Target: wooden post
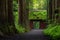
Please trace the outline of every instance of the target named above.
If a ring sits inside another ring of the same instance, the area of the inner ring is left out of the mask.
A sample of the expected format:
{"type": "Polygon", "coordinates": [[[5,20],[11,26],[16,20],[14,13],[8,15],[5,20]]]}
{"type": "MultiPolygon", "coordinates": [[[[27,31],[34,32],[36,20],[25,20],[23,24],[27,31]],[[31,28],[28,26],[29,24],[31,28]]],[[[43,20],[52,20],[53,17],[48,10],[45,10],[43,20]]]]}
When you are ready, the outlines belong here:
{"type": "Polygon", "coordinates": [[[33,29],[33,21],[30,21],[30,30],[33,29]]]}
{"type": "Polygon", "coordinates": [[[46,25],[45,21],[41,20],[43,21],[40,21],[40,29],[45,29],[47,24],[46,25]]]}

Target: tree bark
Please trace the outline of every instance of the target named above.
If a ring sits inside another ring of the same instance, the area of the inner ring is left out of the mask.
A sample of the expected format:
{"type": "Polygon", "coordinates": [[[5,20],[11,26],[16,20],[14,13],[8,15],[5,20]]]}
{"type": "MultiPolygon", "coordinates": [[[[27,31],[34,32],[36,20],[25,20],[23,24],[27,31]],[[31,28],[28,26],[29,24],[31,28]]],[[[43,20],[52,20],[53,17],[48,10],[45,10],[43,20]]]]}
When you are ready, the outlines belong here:
{"type": "Polygon", "coordinates": [[[53,24],[56,20],[55,19],[56,13],[55,15],[55,10],[57,7],[56,2],[57,4],[56,0],[50,0],[49,3],[49,7],[48,5],[49,9],[48,7],[49,13],[48,14],[51,24],[53,21],[53,24]]]}
{"type": "Polygon", "coordinates": [[[15,23],[14,25],[14,20],[13,9],[13,0],[9,0],[7,1],[8,3],[8,23],[9,25],[7,26],[11,26],[9,28],[10,30],[11,28],[10,33],[14,35],[16,32],[15,23]]]}
{"type": "Polygon", "coordinates": [[[13,34],[13,36],[16,31],[15,24],[14,23],[13,10],[13,0],[0,0],[0,27],[1,25],[0,29],[3,34],[8,35],[13,34]]]}
{"type": "Polygon", "coordinates": [[[13,24],[14,25],[13,13],[13,0],[8,0],[8,21],[10,25],[13,24]]]}
{"type": "Polygon", "coordinates": [[[58,17],[57,21],[60,25],[60,0],[57,0],[57,6],[58,10],[57,8],[58,12],[58,17]]]}
{"type": "MultiPolygon", "coordinates": [[[[48,9],[49,13],[48,11],[48,17],[50,18],[48,18],[50,21],[51,23],[52,17],[52,2],[51,1],[53,0],[49,0],[48,9]]],[[[49,21],[48,20],[48,22],[49,22],[49,21]]]]}
{"type": "Polygon", "coordinates": [[[4,35],[7,31],[8,32],[7,26],[8,22],[7,17],[6,5],[6,0],[0,0],[0,30],[4,35]]]}
{"type": "Polygon", "coordinates": [[[20,24],[26,28],[29,27],[29,21],[28,17],[29,9],[25,7],[29,6],[28,5],[26,1],[27,0],[18,0],[19,6],[19,24],[20,24]]]}
{"type": "Polygon", "coordinates": [[[3,24],[6,22],[6,17],[5,6],[5,2],[6,1],[2,0],[0,2],[1,7],[0,5],[0,23],[3,24]]]}

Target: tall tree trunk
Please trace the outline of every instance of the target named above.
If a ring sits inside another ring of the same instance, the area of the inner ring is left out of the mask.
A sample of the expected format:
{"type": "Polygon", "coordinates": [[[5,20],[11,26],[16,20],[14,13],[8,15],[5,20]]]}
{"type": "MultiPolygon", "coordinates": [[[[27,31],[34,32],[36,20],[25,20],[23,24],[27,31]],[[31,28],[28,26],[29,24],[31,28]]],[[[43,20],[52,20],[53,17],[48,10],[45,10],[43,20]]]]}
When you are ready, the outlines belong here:
{"type": "Polygon", "coordinates": [[[14,25],[13,13],[13,0],[8,0],[8,21],[10,25],[14,25]]]}
{"type": "Polygon", "coordinates": [[[57,6],[58,10],[57,8],[58,12],[58,17],[57,21],[60,25],[60,0],[57,0],[57,6]]]}
{"type": "Polygon", "coordinates": [[[54,14],[55,8],[55,0],[52,0],[52,22],[56,21],[55,18],[55,12],[54,14]]]}
{"type": "Polygon", "coordinates": [[[56,2],[56,0],[50,0],[49,2],[49,6],[48,11],[49,9],[49,15],[48,13],[50,21],[51,22],[55,22],[56,21],[55,18],[56,15],[55,12],[54,12],[57,7],[56,2]]]}
{"type": "Polygon", "coordinates": [[[0,23],[3,24],[5,23],[6,16],[5,7],[5,2],[6,1],[2,0],[0,2],[0,21],[1,19],[0,23]]]}
{"type": "Polygon", "coordinates": [[[7,31],[8,32],[7,26],[8,22],[7,17],[8,17],[6,9],[6,0],[0,0],[0,31],[4,33],[5,35],[7,31]]]}
{"type": "Polygon", "coordinates": [[[48,10],[49,12],[48,13],[48,17],[49,21],[48,22],[50,23],[52,19],[52,2],[51,1],[53,0],[49,0],[48,8],[49,6],[48,10]]]}
{"type": "Polygon", "coordinates": [[[19,24],[20,24],[26,28],[30,27],[29,26],[29,21],[28,17],[29,9],[25,7],[29,6],[28,5],[26,1],[27,0],[18,0],[19,6],[19,24]]]}
{"type": "Polygon", "coordinates": [[[13,11],[13,0],[0,0],[0,31],[4,33],[2,34],[8,35],[12,34],[13,36],[15,34],[16,30],[14,22],[13,11]]]}
{"type": "Polygon", "coordinates": [[[10,32],[11,34],[15,34],[16,32],[15,23],[14,25],[14,20],[13,9],[13,0],[8,0],[8,23],[9,25],[7,26],[11,26],[8,28],[11,29],[10,32]]]}

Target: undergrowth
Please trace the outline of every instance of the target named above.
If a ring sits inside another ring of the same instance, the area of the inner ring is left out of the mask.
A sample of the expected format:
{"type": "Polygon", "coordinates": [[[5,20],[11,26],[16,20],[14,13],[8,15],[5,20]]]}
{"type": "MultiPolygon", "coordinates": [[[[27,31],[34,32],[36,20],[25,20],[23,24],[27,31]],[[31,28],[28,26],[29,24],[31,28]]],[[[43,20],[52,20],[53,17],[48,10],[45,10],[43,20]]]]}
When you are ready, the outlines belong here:
{"type": "Polygon", "coordinates": [[[50,24],[47,26],[48,28],[44,30],[44,34],[46,35],[50,35],[48,36],[52,37],[53,40],[59,40],[60,34],[60,25],[59,24],[55,25],[54,24],[50,24]]]}

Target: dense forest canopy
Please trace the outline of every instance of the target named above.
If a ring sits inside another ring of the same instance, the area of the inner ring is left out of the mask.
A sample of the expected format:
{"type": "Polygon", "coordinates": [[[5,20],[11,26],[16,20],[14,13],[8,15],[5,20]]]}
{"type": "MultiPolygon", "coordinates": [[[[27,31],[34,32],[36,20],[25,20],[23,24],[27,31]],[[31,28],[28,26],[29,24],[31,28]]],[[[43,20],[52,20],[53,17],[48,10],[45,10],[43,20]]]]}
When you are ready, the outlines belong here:
{"type": "Polygon", "coordinates": [[[47,9],[47,0],[33,0],[33,9],[44,9],[42,10],[47,9]]]}
{"type": "Polygon", "coordinates": [[[29,4],[29,10],[30,8],[29,15],[29,19],[43,19],[43,20],[47,18],[47,8],[48,4],[47,6],[47,0],[32,0],[29,4]]]}
{"type": "MultiPolygon", "coordinates": [[[[43,20],[47,18],[47,8],[48,4],[47,6],[47,0],[32,0],[28,1],[26,0],[27,4],[28,3],[30,4],[26,7],[29,8],[29,19],[43,19],[43,20]]],[[[13,2],[14,7],[13,5],[14,11],[14,16],[15,14],[18,15],[18,2],[19,1],[15,0],[13,2]]]]}

